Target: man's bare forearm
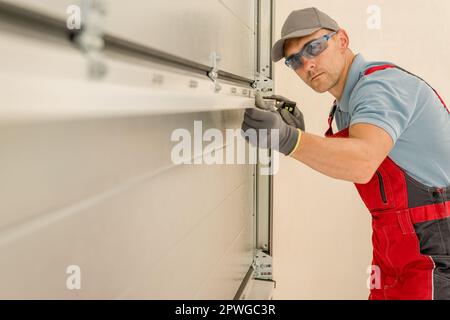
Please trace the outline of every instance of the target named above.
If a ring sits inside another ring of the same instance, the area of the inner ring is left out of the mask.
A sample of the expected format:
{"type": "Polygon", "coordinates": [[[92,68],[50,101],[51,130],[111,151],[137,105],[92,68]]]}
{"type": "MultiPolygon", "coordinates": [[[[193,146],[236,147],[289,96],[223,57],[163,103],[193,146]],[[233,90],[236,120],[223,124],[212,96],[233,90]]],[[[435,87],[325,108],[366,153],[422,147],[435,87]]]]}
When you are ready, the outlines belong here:
{"type": "Polygon", "coordinates": [[[328,176],[357,183],[366,183],[371,171],[373,170],[372,165],[370,148],[365,141],[355,138],[326,138],[304,132],[303,131],[299,145],[291,156],[292,157],[312,168],[328,176]]]}

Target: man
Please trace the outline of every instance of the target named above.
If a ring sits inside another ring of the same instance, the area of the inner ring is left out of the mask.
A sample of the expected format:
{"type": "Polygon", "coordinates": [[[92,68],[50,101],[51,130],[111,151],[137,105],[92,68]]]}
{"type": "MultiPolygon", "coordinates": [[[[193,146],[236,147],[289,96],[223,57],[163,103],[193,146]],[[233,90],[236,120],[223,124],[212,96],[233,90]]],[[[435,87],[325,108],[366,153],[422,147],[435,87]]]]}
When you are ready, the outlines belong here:
{"type": "Polygon", "coordinates": [[[354,182],[362,199],[371,213],[373,220],[373,270],[379,270],[381,283],[372,285],[369,299],[450,299],[450,113],[441,98],[425,81],[393,64],[384,62],[368,62],[359,54],[355,55],[349,48],[348,34],[330,17],[315,7],[294,11],[289,15],[282,28],[282,38],[276,42],[272,49],[272,61],[278,61],[284,57],[286,65],[295,71],[300,78],[317,93],[329,92],[336,98],[329,117],[329,128],[324,137],[304,132],[303,116],[296,107],[293,112],[287,112],[285,107],[288,103],[292,109],[293,103],[279,96],[271,97],[280,101],[278,112],[270,110],[268,103],[257,94],[256,103],[257,108],[247,109],[242,126],[244,132],[250,129],[256,129],[259,140],[271,139],[265,135],[266,129],[279,130],[279,144],[268,145],[328,176],[354,182]],[[331,124],[335,116],[339,132],[334,135],[331,124]]]}

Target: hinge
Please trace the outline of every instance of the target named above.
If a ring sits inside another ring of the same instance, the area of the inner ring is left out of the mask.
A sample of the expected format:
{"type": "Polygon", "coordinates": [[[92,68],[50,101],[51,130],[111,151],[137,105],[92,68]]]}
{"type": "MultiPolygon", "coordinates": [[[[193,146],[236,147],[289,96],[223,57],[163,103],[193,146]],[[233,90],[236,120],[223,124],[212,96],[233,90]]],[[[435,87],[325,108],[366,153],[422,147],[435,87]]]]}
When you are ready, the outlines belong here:
{"type": "Polygon", "coordinates": [[[105,2],[102,0],[82,0],[81,2],[82,24],[81,29],[73,36],[73,40],[86,56],[88,65],[88,77],[92,79],[99,79],[105,76],[107,71],[107,68],[103,54],[103,50],[105,46],[104,33],[104,18],[106,15],[106,11],[105,2]]]}

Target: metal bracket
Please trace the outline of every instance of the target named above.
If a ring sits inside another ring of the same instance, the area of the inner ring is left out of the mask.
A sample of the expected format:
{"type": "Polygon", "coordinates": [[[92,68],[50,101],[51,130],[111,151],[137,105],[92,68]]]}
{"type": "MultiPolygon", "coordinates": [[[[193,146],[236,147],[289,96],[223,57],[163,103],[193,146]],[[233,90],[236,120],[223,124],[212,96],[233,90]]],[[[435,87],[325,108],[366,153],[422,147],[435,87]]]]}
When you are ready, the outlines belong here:
{"type": "Polygon", "coordinates": [[[252,266],[254,270],[254,279],[268,280],[272,280],[272,257],[260,250],[261,249],[257,250],[253,261],[252,266]]]}
{"type": "Polygon", "coordinates": [[[268,95],[273,93],[273,80],[257,73],[255,76],[255,80],[252,85],[253,88],[263,93],[263,95],[268,95]]]}
{"type": "Polygon", "coordinates": [[[208,72],[208,77],[213,81],[214,85],[214,90],[215,92],[219,92],[222,88],[218,81],[218,71],[219,73],[218,67],[218,63],[221,59],[220,54],[219,56],[216,52],[212,52],[210,56],[211,61],[213,66],[211,71],[208,72]]]}
{"type": "Polygon", "coordinates": [[[103,20],[106,13],[105,4],[103,0],[82,0],[81,4],[82,8],[82,28],[79,34],[76,35],[74,39],[75,42],[86,56],[88,63],[88,76],[93,79],[99,79],[105,76],[107,69],[103,54],[102,52],[105,46],[103,24],[104,26],[103,20]]]}

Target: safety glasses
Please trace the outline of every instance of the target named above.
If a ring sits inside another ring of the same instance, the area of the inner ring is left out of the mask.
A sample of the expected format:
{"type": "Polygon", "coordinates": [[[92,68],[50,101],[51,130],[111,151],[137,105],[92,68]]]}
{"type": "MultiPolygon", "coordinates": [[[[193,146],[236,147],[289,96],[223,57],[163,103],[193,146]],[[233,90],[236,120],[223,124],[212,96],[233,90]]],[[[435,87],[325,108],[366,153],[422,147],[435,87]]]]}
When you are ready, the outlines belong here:
{"type": "Polygon", "coordinates": [[[309,59],[316,57],[322,53],[328,46],[328,40],[338,32],[336,31],[329,34],[323,36],[318,39],[313,40],[308,43],[303,47],[301,51],[290,56],[286,58],[285,63],[290,69],[297,70],[303,66],[302,57],[309,59]]]}

